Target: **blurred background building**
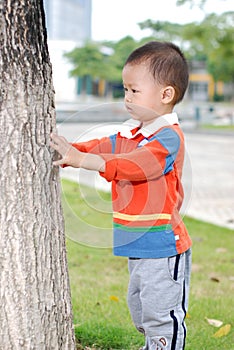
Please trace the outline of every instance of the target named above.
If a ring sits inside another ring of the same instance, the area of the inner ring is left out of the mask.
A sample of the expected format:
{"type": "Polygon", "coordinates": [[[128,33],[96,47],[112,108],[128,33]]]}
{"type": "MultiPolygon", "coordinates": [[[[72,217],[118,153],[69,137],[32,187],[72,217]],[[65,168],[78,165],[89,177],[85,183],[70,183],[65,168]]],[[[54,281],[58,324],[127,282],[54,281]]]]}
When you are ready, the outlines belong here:
{"type": "MultiPolygon", "coordinates": [[[[92,40],[92,0],[44,0],[44,5],[46,16],[46,23],[48,35],[48,43],[53,70],[53,79],[55,90],[55,94],[57,109],[68,109],[73,104],[76,110],[77,104],[84,103],[88,103],[101,97],[116,98],[122,93],[122,82],[110,85],[103,79],[94,78],[88,75],[84,77],[70,77],[69,72],[74,68],[68,60],[64,56],[65,53],[71,52],[74,48],[84,46],[87,41],[92,40]]],[[[218,98],[222,98],[231,99],[233,92],[233,84],[228,84],[221,81],[214,81],[212,75],[208,73],[206,60],[196,60],[196,58],[189,61],[190,75],[190,81],[189,88],[185,97],[185,101],[205,104],[210,101],[218,101],[218,98]]],[[[102,48],[104,55],[108,56],[107,47],[102,48]]],[[[196,112],[196,118],[200,119],[200,114],[196,112]]],[[[104,24],[100,21],[100,26],[104,24]]],[[[209,115],[211,110],[209,106],[209,115]]]]}
{"type": "Polygon", "coordinates": [[[77,79],[69,77],[69,73],[71,66],[68,61],[63,57],[64,53],[68,52],[78,46],[82,46],[86,41],[91,39],[91,28],[92,6],[92,0],[44,0],[44,5],[46,16],[46,22],[48,37],[48,43],[51,61],[53,68],[53,79],[56,93],[55,95],[56,101],[60,103],[73,102],[77,101],[77,79]]]}
{"type": "Polygon", "coordinates": [[[48,35],[50,40],[66,40],[78,42],[78,43],[91,38],[91,15],[92,7],[91,0],[44,0],[46,14],[47,20],[47,25],[48,35]]]}

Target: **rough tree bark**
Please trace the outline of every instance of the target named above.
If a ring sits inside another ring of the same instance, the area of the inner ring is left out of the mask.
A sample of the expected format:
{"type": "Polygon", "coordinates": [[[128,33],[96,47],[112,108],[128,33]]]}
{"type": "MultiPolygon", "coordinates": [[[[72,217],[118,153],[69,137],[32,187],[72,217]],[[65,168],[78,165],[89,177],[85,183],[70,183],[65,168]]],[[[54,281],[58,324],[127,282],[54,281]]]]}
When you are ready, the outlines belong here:
{"type": "Polygon", "coordinates": [[[0,350],[51,350],[55,349],[68,350],[75,349],[69,281],[68,277],[63,218],[60,201],[60,190],[58,172],[52,168],[52,156],[49,144],[50,134],[55,127],[54,93],[52,83],[52,74],[46,40],[46,32],[42,0],[0,0],[0,164],[1,168],[0,173],[0,350]]]}

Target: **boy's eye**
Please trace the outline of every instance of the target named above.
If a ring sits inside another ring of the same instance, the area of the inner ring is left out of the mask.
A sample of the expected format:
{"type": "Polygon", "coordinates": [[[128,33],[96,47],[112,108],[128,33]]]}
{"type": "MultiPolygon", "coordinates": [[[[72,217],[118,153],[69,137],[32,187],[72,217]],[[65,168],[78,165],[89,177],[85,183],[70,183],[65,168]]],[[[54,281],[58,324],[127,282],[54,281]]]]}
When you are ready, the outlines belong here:
{"type": "Polygon", "coordinates": [[[128,89],[127,87],[123,87],[124,91],[126,92],[130,90],[132,93],[135,93],[140,92],[138,90],[134,89],[128,89]]]}

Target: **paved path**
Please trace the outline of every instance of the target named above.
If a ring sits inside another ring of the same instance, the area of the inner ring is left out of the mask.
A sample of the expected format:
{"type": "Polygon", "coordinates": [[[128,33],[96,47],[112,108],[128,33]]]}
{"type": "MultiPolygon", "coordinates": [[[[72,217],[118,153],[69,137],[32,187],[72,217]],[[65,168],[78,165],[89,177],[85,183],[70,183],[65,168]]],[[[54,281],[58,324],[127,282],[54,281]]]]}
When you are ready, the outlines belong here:
{"type": "MultiPolygon", "coordinates": [[[[222,136],[194,133],[185,133],[188,154],[191,166],[192,184],[191,201],[186,213],[193,217],[201,219],[205,221],[212,222],[218,225],[234,228],[234,136],[222,136]]],[[[189,182],[189,172],[185,167],[185,173],[184,180],[185,184],[189,182]]]]}
{"type": "MultiPolygon", "coordinates": [[[[182,209],[184,214],[209,222],[234,229],[234,136],[228,135],[215,135],[190,132],[185,131],[186,147],[187,151],[183,178],[183,182],[185,190],[185,198],[184,205],[182,209]]],[[[73,142],[92,138],[110,134],[116,125],[81,123],[72,124],[68,123],[58,124],[58,130],[59,134],[63,135],[73,142]]],[[[110,186],[100,177],[96,173],[81,171],[78,181],[104,189],[109,190],[110,186]]],[[[77,180],[79,171],[71,168],[67,168],[61,171],[63,177],[77,180]]]]}

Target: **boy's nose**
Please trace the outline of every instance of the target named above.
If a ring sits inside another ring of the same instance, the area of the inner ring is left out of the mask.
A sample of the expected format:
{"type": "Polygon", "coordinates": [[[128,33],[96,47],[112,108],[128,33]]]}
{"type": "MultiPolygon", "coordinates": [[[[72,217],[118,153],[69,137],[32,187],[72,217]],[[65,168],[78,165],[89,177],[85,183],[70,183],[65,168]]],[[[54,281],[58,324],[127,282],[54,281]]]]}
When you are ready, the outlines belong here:
{"type": "Polygon", "coordinates": [[[126,93],[125,96],[125,101],[128,102],[132,102],[130,94],[126,93]]]}

